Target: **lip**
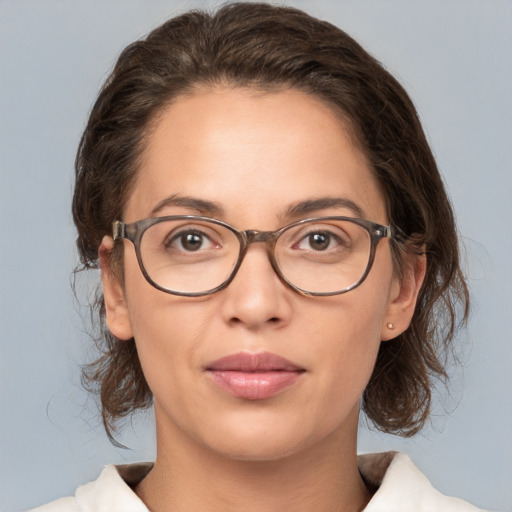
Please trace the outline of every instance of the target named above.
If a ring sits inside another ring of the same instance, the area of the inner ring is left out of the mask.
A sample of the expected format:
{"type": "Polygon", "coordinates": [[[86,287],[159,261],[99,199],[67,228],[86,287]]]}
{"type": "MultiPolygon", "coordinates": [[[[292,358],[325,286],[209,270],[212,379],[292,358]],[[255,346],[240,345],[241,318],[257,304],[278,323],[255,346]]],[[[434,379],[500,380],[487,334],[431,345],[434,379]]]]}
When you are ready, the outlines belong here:
{"type": "Polygon", "coordinates": [[[222,389],[236,397],[251,400],[262,400],[273,396],[296,383],[305,372],[305,369],[280,356],[267,352],[254,354],[243,352],[230,355],[217,360],[207,365],[205,369],[212,381],[222,389]]]}

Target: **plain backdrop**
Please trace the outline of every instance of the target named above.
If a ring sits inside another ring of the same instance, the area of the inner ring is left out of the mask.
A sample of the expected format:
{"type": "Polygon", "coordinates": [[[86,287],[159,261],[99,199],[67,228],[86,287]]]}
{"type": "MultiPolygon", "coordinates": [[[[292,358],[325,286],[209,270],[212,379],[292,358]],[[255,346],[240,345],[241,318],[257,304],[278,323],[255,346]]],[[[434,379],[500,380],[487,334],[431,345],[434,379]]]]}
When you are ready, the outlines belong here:
{"type": "MultiPolygon", "coordinates": [[[[74,153],[89,110],[101,83],[122,48],[168,18],[189,8],[208,5],[203,2],[125,0],[113,1],[0,0],[0,501],[0,511],[19,511],[73,492],[76,485],[96,477],[104,464],[153,459],[154,435],[151,414],[133,419],[120,438],[132,450],[119,450],[110,445],[98,420],[95,402],[87,397],[80,384],[80,364],[90,357],[91,345],[81,318],[88,313],[75,300],[69,283],[76,260],[70,210],[74,153]]],[[[469,328],[458,336],[462,363],[452,373],[452,386],[449,393],[440,388],[431,425],[413,439],[405,440],[371,431],[362,421],[359,451],[405,450],[441,491],[459,496],[487,509],[512,510],[512,351],[511,319],[512,123],[512,2],[506,0],[402,0],[300,0],[286,2],[334,23],[353,35],[398,77],[415,101],[454,204],[467,252],[467,266],[474,303],[469,328]]]]}

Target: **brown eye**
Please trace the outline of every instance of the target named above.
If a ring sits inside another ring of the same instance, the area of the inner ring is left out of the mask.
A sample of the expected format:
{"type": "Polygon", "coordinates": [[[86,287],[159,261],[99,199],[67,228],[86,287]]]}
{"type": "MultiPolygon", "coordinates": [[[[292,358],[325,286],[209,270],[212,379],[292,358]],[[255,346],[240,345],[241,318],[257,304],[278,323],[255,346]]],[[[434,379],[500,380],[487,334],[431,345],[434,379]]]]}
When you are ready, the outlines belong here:
{"type": "Polygon", "coordinates": [[[294,248],[304,251],[322,252],[327,250],[338,249],[344,245],[340,237],[330,231],[320,230],[315,230],[303,235],[294,248]]]}
{"type": "Polygon", "coordinates": [[[308,241],[310,248],[316,251],[321,251],[326,249],[329,247],[331,240],[331,236],[326,233],[313,233],[308,236],[308,241]]]}
{"type": "Polygon", "coordinates": [[[177,233],[165,244],[167,248],[171,248],[179,251],[190,252],[196,252],[200,250],[208,249],[212,248],[213,244],[209,237],[205,234],[196,230],[188,230],[184,231],[177,233]]]}
{"type": "Polygon", "coordinates": [[[198,233],[187,233],[180,236],[180,243],[182,248],[188,251],[196,251],[200,249],[203,243],[204,236],[198,233]]]}

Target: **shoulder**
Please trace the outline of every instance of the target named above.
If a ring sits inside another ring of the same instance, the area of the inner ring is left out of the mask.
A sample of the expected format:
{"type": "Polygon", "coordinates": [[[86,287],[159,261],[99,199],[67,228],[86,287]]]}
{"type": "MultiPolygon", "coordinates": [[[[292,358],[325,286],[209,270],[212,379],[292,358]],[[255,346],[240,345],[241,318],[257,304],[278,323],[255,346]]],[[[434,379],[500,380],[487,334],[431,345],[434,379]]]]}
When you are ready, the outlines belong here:
{"type": "Polygon", "coordinates": [[[405,454],[394,452],[386,452],[386,453],[359,455],[359,469],[364,478],[372,485],[379,488],[363,512],[387,512],[391,509],[395,512],[409,512],[413,510],[417,512],[485,512],[461,499],[444,495],[435,489],[428,480],[405,454]]]}
{"type": "Polygon", "coordinates": [[[44,505],[35,508],[28,511],[29,512],[80,512],[80,509],[74,497],[65,497],[44,505]]]}
{"type": "Polygon", "coordinates": [[[74,496],[62,498],[34,509],[28,512],[91,512],[105,510],[112,512],[148,512],[147,508],[134,492],[130,486],[140,481],[149,471],[151,464],[143,463],[120,466],[106,466],[100,475],[98,479],[78,487],[74,496]]]}

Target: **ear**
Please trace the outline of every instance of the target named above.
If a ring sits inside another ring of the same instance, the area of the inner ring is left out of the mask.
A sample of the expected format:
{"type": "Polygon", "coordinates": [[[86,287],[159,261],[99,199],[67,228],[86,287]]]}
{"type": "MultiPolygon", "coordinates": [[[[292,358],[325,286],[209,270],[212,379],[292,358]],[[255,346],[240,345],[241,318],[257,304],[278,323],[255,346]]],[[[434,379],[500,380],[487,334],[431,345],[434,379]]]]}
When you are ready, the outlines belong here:
{"type": "Polygon", "coordinates": [[[412,254],[405,258],[404,264],[403,277],[396,277],[392,287],[390,298],[381,331],[381,340],[386,341],[395,338],[406,330],[409,326],[414,313],[418,296],[425,277],[426,267],[426,255],[424,254],[412,254]]]}
{"type": "Polygon", "coordinates": [[[113,239],[106,235],[102,240],[98,250],[102,284],[105,304],[106,323],[111,333],[118,338],[124,340],[132,339],[133,335],[128,309],[125,298],[124,292],[124,288],[119,278],[112,269],[110,261],[114,243],[113,239]]]}

